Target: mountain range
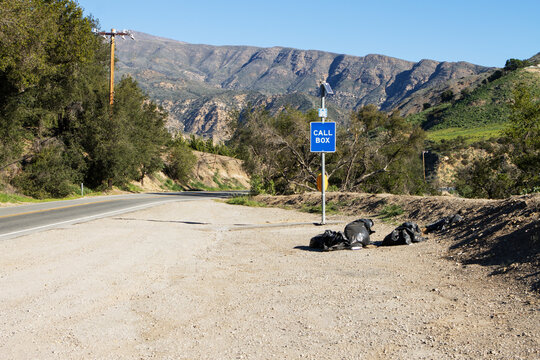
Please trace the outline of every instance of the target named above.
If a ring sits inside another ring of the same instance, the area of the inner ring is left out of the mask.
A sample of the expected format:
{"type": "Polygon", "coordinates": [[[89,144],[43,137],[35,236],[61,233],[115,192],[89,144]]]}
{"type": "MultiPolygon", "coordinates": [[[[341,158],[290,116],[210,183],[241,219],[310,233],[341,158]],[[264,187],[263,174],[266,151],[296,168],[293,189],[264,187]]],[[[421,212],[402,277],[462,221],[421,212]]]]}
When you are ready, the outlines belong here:
{"type": "Polygon", "coordinates": [[[335,95],[328,99],[329,118],[339,121],[346,121],[350,112],[366,104],[374,104],[384,111],[399,110],[404,115],[421,111],[424,103],[436,103],[444,90],[450,88],[458,91],[488,76],[495,69],[463,62],[440,62],[432,60],[413,62],[386,56],[372,54],[361,57],[314,50],[303,50],[281,47],[262,48],[249,46],[216,46],[188,43],[135,32],[135,40],[117,41],[116,51],[118,72],[122,76],[128,74],[135,78],[152,99],[169,111],[168,129],[172,132],[191,133],[221,139],[227,136],[227,122],[231,110],[240,110],[248,105],[265,107],[271,111],[276,111],[288,105],[303,111],[319,107],[318,84],[326,80],[333,88],[335,95]]]}

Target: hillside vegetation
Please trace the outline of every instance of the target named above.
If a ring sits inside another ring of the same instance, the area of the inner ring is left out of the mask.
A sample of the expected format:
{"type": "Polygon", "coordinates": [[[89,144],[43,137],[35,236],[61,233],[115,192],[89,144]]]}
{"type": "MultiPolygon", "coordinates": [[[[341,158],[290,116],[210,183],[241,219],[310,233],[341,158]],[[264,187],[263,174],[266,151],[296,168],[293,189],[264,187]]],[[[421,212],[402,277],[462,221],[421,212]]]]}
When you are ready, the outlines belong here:
{"type": "Polygon", "coordinates": [[[540,95],[540,68],[533,66],[511,70],[497,70],[480,84],[463,90],[458,94],[445,94],[449,98],[438,105],[430,107],[419,113],[408,116],[408,121],[421,125],[424,130],[428,131],[428,138],[433,140],[450,139],[459,136],[475,140],[500,136],[511,116],[514,93],[517,86],[521,85],[527,87],[534,97],[540,95]]]}
{"type": "MultiPolygon", "coordinates": [[[[443,139],[439,142],[425,141],[426,132],[413,122],[404,120],[397,111],[390,114],[380,111],[373,105],[367,105],[352,113],[347,126],[338,128],[337,138],[338,150],[326,156],[326,168],[332,190],[416,194],[433,194],[440,185],[436,177],[423,178],[427,172],[423,169],[422,155],[427,149],[433,157],[459,158],[465,149],[477,149],[471,157],[461,158],[461,165],[456,167],[455,176],[445,185],[455,188],[460,195],[467,197],[502,198],[512,195],[540,192],[540,102],[538,98],[538,89],[531,81],[535,68],[505,70],[498,79],[494,79],[475,90],[471,97],[477,99],[506,95],[505,99],[491,98],[478,114],[486,119],[484,130],[489,126],[498,127],[500,133],[491,132],[493,140],[471,143],[464,136],[449,140],[443,139]],[[508,113],[502,120],[499,113],[508,113]]],[[[313,190],[321,164],[319,155],[309,151],[309,123],[318,119],[314,111],[305,114],[291,108],[275,116],[261,108],[246,110],[237,115],[234,131],[230,144],[245,161],[247,169],[252,177],[252,189],[254,193],[287,194],[309,190],[313,190]]],[[[456,114],[455,106],[465,111],[467,105],[472,106],[467,97],[452,103],[450,95],[445,94],[447,103],[437,107],[451,114],[456,114]]],[[[478,133],[471,123],[459,123],[467,136],[478,133]]],[[[442,130],[452,131],[456,129],[448,127],[442,130]]]]}
{"type": "MultiPolygon", "coordinates": [[[[352,114],[348,128],[340,127],[336,135],[339,146],[336,152],[326,155],[326,169],[332,189],[346,191],[387,192],[424,194],[431,191],[429,186],[423,181],[421,155],[425,137],[423,130],[406,122],[397,112],[390,115],[380,111],[373,105],[367,105],[352,114]]],[[[310,122],[318,120],[316,110],[305,113],[290,108],[274,116],[262,108],[246,109],[238,115],[234,124],[234,132],[229,144],[245,162],[246,168],[252,179],[252,191],[256,193],[285,194],[315,190],[316,180],[321,168],[321,158],[319,153],[310,152],[309,140],[310,122]]]]}

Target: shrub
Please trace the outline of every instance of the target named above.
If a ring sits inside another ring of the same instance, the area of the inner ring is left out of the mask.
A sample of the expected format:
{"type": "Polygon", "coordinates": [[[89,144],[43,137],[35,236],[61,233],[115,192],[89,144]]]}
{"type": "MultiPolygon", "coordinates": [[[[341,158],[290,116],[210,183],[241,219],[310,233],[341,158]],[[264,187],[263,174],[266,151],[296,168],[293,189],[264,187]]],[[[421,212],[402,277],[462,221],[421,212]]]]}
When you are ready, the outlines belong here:
{"type": "MultiPolygon", "coordinates": [[[[322,214],[322,204],[312,205],[304,204],[300,210],[304,212],[318,214],[322,214]]],[[[325,204],[325,213],[328,214],[335,214],[339,212],[339,204],[334,202],[329,201],[329,202],[325,204]]]]}
{"type": "Polygon", "coordinates": [[[177,143],[172,147],[168,157],[168,162],[165,168],[167,175],[173,179],[181,182],[186,183],[191,175],[194,167],[196,163],[197,159],[189,147],[181,143],[177,143]]]}
{"type": "Polygon", "coordinates": [[[487,79],[490,82],[494,81],[502,77],[503,73],[501,70],[497,70],[491,74],[487,79]]]}
{"type": "Polygon", "coordinates": [[[162,184],[162,188],[167,190],[178,191],[183,191],[183,188],[178,184],[169,178],[170,179],[166,179],[166,181],[162,184]]]}
{"type": "Polygon", "coordinates": [[[504,198],[516,193],[518,184],[519,172],[508,160],[504,155],[498,155],[492,157],[477,159],[473,161],[470,165],[458,171],[455,181],[456,190],[461,196],[469,198],[504,198]]]}
{"type": "Polygon", "coordinates": [[[250,182],[250,195],[255,196],[261,194],[266,194],[275,195],[276,193],[275,184],[273,180],[264,181],[261,176],[256,175],[252,175],[250,182]]]}
{"type": "Polygon", "coordinates": [[[444,102],[449,102],[453,100],[454,96],[454,94],[452,90],[448,89],[449,90],[445,90],[441,95],[441,101],[444,102]]]}
{"type": "Polygon", "coordinates": [[[266,207],[266,204],[256,201],[251,198],[247,196],[237,196],[239,197],[234,197],[226,201],[227,204],[238,205],[248,206],[255,207],[266,207]]]}
{"type": "Polygon", "coordinates": [[[59,145],[53,145],[43,149],[31,159],[28,163],[24,164],[22,173],[13,179],[14,185],[20,189],[25,195],[40,199],[51,197],[64,197],[70,194],[74,188],[73,181],[75,177],[75,173],[66,162],[63,155],[65,153],[63,147],[59,145]]]}
{"type": "Polygon", "coordinates": [[[384,219],[390,219],[396,216],[402,215],[404,213],[404,209],[399,205],[394,204],[391,204],[387,205],[380,211],[379,216],[384,219]]]}
{"type": "Polygon", "coordinates": [[[516,70],[520,68],[526,67],[530,65],[529,61],[525,60],[521,60],[512,58],[506,61],[505,65],[504,70],[508,71],[512,71],[516,70]]]}

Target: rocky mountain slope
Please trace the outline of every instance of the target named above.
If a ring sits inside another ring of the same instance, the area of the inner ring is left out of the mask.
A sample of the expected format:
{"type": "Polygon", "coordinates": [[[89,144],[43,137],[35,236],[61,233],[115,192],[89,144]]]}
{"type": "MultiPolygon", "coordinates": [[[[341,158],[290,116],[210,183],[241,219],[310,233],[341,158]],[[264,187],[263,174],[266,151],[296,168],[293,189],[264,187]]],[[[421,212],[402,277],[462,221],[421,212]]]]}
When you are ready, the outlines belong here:
{"type": "Polygon", "coordinates": [[[401,104],[405,112],[419,111],[421,104],[406,103],[411,95],[421,90],[439,87],[450,80],[461,80],[464,87],[492,69],[464,62],[453,63],[424,60],[417,63],[381,55],[368,55],[361,57],[311,50],[301,50],[281,47],[263,48],[244,46],[216,46],[191,44],[135,32],[136,41],[119,42],[117,48],[119,74],[131,74],[155,100],[170,112],[169,129],[211,136],[223,132],[229,110],[236,108],[241,109],[248,104],[264,106],[275,111],[287,104],[302,110],[317,107],[317,83],[323,80],[328,81],[336,92],[328,103],[338,121],[346,119],[348,112],[368,103],[376,104],[383,110],[391,110],[401,104]]]}

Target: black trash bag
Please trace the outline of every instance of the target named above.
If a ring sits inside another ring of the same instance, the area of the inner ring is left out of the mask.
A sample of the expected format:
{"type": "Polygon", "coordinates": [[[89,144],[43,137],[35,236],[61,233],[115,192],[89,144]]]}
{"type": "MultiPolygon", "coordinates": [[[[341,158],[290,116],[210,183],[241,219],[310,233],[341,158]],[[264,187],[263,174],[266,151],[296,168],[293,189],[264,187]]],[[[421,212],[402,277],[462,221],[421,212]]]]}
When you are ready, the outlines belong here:
{"type": "Polygon", "coordinates": [[[463,218],[459,213],[454,215],[444,217],[441,219],[437,221],[426,226],[426,233],[436,231],[443,231],[452,226],[464,220],[463,219],[463,218]]]}
{"type": "Polygon", "coordinates": [[[405,222],[394,230],[383,239],[382,246],[403,245],[411,245],[409,244],[425,241],[426,239],[421,236],[421,231],[419,227],[416,223],[409,222],[405,222]]]}
{"type": "Polygon", "coordinates": [[[350,243],[343,233],[330,230],[326,230],[323,234],[319,234],[311,239],[309,247],[319,249],[326,251],[350,249],[350,243]]]}
{"type": "Polygon", "coordinates": [[[358,219],[346,225],[344,232],[345,236],[350,242],[351,248],[358,249],[362,248],[364,246],[371,244],[370,235],[375,232],[371,230],[374,224],[374,222],[370,219],[358,219]]]}

